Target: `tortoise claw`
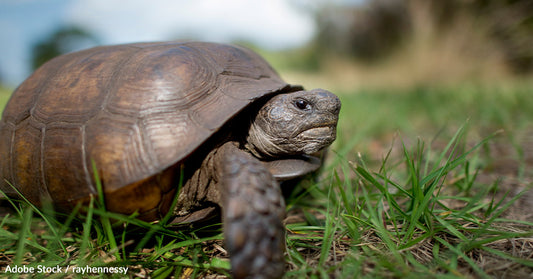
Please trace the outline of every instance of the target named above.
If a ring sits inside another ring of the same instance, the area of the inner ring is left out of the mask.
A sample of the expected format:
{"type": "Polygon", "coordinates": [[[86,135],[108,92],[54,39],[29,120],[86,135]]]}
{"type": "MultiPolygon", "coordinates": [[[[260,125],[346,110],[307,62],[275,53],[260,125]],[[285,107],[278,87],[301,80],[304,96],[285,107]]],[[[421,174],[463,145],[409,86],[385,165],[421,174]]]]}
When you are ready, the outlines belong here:
{"type": "Polygon", "coordinates": [[[234,278],[279,278],[283,275],[285,266],[284,257],[285,232],[282,222],[285,212],[285,204],[278,184],[270,172],[255,158],[243,151],[237,149],[225,153],[222,167],[223,169],[222,183],[224,187],[222,198],[223,218],[226,247],[231,257],[232,271],[234,278]]]}

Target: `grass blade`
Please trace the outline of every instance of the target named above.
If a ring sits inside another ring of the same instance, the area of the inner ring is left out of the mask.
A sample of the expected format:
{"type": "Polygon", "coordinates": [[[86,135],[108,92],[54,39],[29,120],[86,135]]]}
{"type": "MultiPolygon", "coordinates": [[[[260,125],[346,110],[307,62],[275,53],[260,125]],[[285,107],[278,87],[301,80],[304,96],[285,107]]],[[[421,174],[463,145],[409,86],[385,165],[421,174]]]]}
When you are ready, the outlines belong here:
{"type": "Polygon", "coordinates": [[[19,234],[17,245],[15,258],[14,260],[15,264],[20,265],[22,264],[25,250],[26,243],[31,239],[31,235],[30,231],[31,225],[31,220],[33,215],[33,211],[30,206],[26,206],[23,212],[21,228],[19,234]]]}

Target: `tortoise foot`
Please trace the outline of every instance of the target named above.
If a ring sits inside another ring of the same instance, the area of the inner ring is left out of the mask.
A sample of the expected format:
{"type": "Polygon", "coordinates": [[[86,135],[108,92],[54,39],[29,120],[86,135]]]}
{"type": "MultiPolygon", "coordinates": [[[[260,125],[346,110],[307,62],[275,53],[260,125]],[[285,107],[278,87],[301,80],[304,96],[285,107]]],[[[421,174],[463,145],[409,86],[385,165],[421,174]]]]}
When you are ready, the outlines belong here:
{"type": "Polygon", "coordinates": [[[230,255],[233,275],[236,278],[279,278],[283,275],[285,264],[284,259],[285,233],[282,221],[285,215],[285,204],[278,184],[268,170],[256,159],[246,152],[229,148],[233,152],[225,152],[223,168],[225,174],[222,179],[225,189],[222,195],[223,218],[226,247],[230,255]]]}

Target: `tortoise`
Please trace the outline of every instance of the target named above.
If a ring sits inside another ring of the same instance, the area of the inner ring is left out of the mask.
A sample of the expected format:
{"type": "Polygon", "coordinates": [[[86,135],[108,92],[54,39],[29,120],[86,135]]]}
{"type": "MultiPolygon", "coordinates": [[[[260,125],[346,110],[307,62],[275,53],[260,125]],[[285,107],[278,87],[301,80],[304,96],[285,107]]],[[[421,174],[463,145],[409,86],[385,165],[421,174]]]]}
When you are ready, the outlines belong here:
{"type": "Polygon", "coordinates": [[[18,195],[11,185],[36,206],[50,200],[58,210],[69,210],[78,203],[86,203],[97,193],[93,163],[101,183],[107,210],[125,214],[138,213],[138,218],[148,221],[158,221],[170,211],[176,223],[198,222],[219,213],[222,217],[225,245],[230,255],[232,273],[236,278],[253,277],[277,278],[284,273],[284,220],[285,208],[280,183],[316,171],[321,163],[320,155],[335,139],[340,102],[337,96],[323,89],[305,90],[301,86],[287,84],[264,59],[249,49],[240,46],[201,42],[155,42],[96,47],[56,57],[39,68],[15,90],[4,111],[0,123],[0,189],[10,196],[18,195]],[[170,208],[176,196],[177,206],[170,208]]]}

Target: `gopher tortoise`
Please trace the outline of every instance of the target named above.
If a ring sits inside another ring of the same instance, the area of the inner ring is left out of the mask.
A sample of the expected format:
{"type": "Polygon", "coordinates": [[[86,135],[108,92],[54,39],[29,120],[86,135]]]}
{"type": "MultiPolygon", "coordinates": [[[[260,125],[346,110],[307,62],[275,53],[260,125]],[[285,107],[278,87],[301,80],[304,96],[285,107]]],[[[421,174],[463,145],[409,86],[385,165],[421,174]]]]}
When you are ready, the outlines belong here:
{"type": "Polygon", "coordinates": [[[97,47],[56,57],[38,69],[15,90],[4,111],[0,123],[0,189],[10,196],[17,196],[13,186],[32,203],[38,206],[50,200],[58,210],[68,210],[78,203],[86,203],[97,193],[93,163],[101,181],[107,210],[125,214],[138,213],[139,218],[149,221],[159,220],[170,211],[175,215],[174,223],[184,223],[200,221],[221,212],[226,247],[230,255],[233,276],[237,278],[252,277],[278,278],[284,273],[284,232],[283,221],[285,209],[280,183],[316,171],[321,162],[318,155],[335,140],[340,101],[334,94],[322,89],[306,91],[300,86],[289,85],[282,80],[266,61],[250,50],[239,46],[197,42],[159,42],[97,47]],[[177,206],[170,208],[177,194],[177,206]]]}

